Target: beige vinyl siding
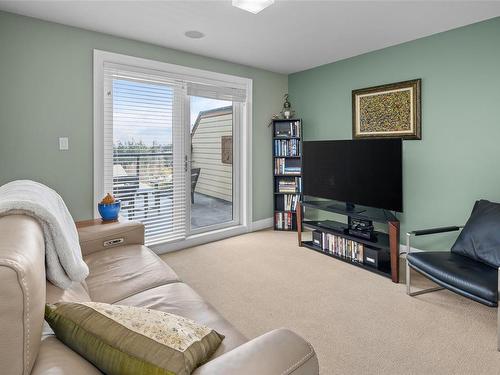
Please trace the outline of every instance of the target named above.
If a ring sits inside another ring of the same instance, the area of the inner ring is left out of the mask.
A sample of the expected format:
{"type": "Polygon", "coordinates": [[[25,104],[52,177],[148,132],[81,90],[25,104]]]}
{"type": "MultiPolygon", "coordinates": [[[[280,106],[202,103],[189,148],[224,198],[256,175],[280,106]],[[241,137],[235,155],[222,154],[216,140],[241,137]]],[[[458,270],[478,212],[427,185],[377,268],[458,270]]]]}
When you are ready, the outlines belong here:
{"type": "Polygon", "coordinates": [[[221,160],[221,140],[222,136],[232,136],[232,112],[227,112],[216,116],[208,117],[201,116],[198,124],[192,137],[192,168],[201,168],[199,177],[195,192],[222,199],[228,201],[232,202],[232,164],[224,164],[221,160]]]}

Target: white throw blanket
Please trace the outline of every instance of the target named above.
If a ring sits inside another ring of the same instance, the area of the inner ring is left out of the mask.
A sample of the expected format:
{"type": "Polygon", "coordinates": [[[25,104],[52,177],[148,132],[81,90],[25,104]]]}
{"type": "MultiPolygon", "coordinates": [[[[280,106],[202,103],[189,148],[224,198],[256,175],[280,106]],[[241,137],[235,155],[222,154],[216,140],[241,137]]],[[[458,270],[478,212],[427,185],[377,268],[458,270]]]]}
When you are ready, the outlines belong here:
{"type": "Polygon", "coordinates": [[[43,184],[28,180],[18,180],[6,184],[0,187],[0,216],[15,214],[23,214],[35,218],[41,225],[45,241],[45,254],[47,279],[60,288],[67,289],[71,286],[72,282],[81,282],[88,276],[89,270],[82,257],[76,226],[63,200],[58,193],[43,184]]]}

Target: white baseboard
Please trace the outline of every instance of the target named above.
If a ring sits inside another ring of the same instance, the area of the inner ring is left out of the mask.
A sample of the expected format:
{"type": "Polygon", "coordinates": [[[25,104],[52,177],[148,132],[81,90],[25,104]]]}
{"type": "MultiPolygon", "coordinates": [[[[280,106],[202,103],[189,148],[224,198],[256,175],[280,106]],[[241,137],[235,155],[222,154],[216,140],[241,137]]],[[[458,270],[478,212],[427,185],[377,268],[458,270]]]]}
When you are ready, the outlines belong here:
{"type": "Polygon", "coordinates": [[[208,233],[203,233],[191,236],[184,240],[178,242],[165,244],[151,245],[150,248],[158,254],[161,254],[199,245],[247,233],[269,228],[273,226],[273,218],[272,217],[253,222],[247,227],[241,225],[229,228],[225,228],[208,233]]]}
{"type": "Polygon", "coordinates": [[[255,221],[252,223],[250,231],[257,231],[273,227],[273,218],[271,217],[263,219],[256,221],[255,221]]]}

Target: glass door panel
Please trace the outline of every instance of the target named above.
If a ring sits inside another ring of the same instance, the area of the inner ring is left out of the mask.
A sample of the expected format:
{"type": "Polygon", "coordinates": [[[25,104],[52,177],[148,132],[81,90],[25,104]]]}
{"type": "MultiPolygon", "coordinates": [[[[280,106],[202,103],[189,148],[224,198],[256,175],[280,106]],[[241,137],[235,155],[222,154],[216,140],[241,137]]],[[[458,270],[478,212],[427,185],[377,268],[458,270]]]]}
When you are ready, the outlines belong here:
{"type": "Polygon", "coordinates": [[[107,192],[111,188],[116,198],[122,201],[121,215],[131,220],[137,220],[145,224],[145,235],[147,244],[166,242],[184,238],[186,233],[185,222],[185,205],[184,136],[183,123],[181,117],[185,94],[177,87],[161,83],[115,77],[111,81],[112,131],[112,180],[108,181],[107,192]]]}
{"type": "Polygon", "coordinates": [[[191,232],[197,233],[211,230],[232,222],[234,218],[234,210],[233,206],[234,200],[233,146],[234,110],[233,102],[213,99],[196,96],[190,96],[190,136],[191,140],[190,151],[191,156],[189,166],[191,176],[190,207],[190,218],[191,232]]]}

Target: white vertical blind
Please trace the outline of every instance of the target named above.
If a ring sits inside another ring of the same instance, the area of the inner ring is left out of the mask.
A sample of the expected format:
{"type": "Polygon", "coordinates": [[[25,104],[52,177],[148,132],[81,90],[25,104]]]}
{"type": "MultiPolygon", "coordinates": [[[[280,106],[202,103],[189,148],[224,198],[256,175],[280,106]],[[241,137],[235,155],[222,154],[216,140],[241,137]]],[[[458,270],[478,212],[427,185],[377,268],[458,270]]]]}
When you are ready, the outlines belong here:
{"type": "Polygon", "coordinates": [[[138,220],[145,224],[147,244],[163,243],[184,238],[186,234],[186,194],[184,108],[184,99],[186,95],[185,85],[181,80],[171,78],[157,71],[109,63],[104,63],[104,187],[106,192],[111,192],[122,201],[122,215],[130,219],[138,220]]]}

